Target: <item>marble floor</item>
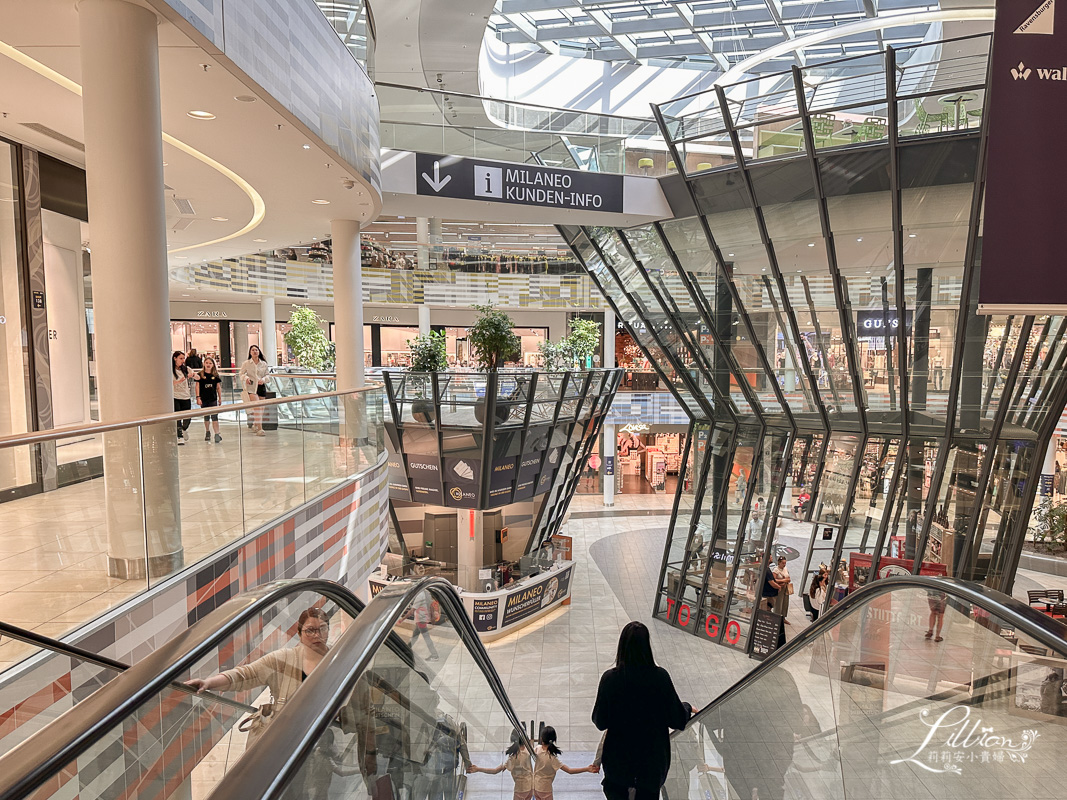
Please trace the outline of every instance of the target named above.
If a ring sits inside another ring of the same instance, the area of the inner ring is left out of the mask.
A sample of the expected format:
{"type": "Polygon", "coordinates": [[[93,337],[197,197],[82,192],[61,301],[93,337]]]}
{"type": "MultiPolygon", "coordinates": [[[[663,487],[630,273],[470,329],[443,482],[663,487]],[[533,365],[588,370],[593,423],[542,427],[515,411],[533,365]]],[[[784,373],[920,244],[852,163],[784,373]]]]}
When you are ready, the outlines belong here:
{"type": "MultiPolygon", "coordinates": [[[[155,488],[177,498],[180,510],[180,538],[185,564],[192,564],[347,479],[351,457],[362,458],[359,451],[337,447],[337,438],[328,434],[282,428],[257,438],[243,423],[221,422],[222,442],[204,441],[204,423],[195,419],[187,434],[187,444],[174,450],[178,465],[176,485],[155,488]]],[[[100,477],[0,505],[0,619],[54,637],[66,634],[148,587],[147,581],[115,579],[107,574],[107,556],[117,543],[109,540],[104,480],[100,477]]],[[[0,671],[34,651],[32,646],[6,639],[0,642],[0,671]]],[[[129,552],[143,558],[145,537],[142,519],[122,538],[129,552]]],[[[92,447],[92,442],[82,442],[78,447],[92,447]]],[[[151,487],[144,494],[152,498],[151,487]]]]}

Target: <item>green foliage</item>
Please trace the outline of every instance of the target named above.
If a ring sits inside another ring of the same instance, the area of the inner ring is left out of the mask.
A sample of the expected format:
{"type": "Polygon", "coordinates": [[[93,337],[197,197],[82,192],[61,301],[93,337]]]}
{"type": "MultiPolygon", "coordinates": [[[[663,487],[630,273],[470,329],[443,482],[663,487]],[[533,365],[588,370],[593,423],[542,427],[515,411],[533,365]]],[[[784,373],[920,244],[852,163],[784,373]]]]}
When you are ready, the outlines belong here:
{"type": "Polygon", "coordinates": [[[1050,552],[1055,552],[1067,550],[1067,502],[1054,503],[1046,499],[1034,512],[1033,517],[1036,524],[1030,527],[1035,546],[1050,552]]]}
{"type": "Polygon", "coordinates": [[[473,309],[481,315],[468,330],[467,338],[471,354],[482,371],[496,371],[505,359],[520,350],[522,340],[513,332],[514,323],[510,316],[504,312],[493,308],[491,305],[474,305],[473,309]]]}
{"type": "Polygon", "coordinates": [[[541,369],[548,372],[555,372],[567,370],[573,361],[573,356],[566,339],[558,343],[545,340],[539,343],[539,352],[542,361],[541,369]]]}
{"type": "Polygon", "coordinates": [[[590,357],[596,353],[600,343],[600,331],[601,323],[579,318],[570,320],[571,334],[564,340],[572,355],[573,359],[578,361],[580,367],[584,367],[586,358],[590,357]]]}
{"type": "Polygon", "coordinates": [[[410,370],[418,372],[435,372],[448,370],[446,337],[444,331],[437,331],[415,337],[413,340],[406,340],[410,350],[410,370]]]}
{"type": "Polygon", "coordinates": [[[293,306],[289,321],[291,330],[284,334],[284,342],[291,351],[300,366],[321,372],[326,366],[331,352],[331,344],[328,337],[320,325],[321,319],[314,310],[306,306],[293,306]]]}

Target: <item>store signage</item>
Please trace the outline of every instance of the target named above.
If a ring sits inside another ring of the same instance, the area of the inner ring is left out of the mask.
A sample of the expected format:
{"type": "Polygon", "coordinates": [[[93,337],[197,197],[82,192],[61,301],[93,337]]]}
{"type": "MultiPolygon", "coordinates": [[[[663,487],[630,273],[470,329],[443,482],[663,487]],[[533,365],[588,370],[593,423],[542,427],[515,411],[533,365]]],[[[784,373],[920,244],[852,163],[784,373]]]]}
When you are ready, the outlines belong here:
{"type": "Polygon", "coordinates": [[[407,455],[407,473],[411,483],[411,497],[412,501],[438,505],[442,504],[440,466],[435,456],[407,455]]]}
{"type": "MultiPolygon", "coordinates": [[[[1054,313],[1053,306],[1067,306],[1067,284],[1062,279],[1062,191],[1067,182],[1067,159],[1063,158],[1056,137],[1048,137],[1049,126],[1058,127],[1067,120],[1067,18],[1055,28],[1055,0],[997,0],[994,28],[989,95],[994,99],[982,109],[988,116],[988,151],[979,299],[979,312],[1036,313],[1054,313]]],[[[963,101],[949,112],[966,114],[963,101]]],[[[981,105],[981,100],[970,99],[972,109],[981,105]]]]}
{"type": "Polygon", "coordinates": [[[372,322],[385,323],[396,323],[400,321],[399,317],[394,315],[373,315],[371,319],[372,322]]]}
{"type": "Polygon", "coordinates": [[[621,430],[630,434],[644,432],[650,430],[650,425],[643,423],[631,423],[621,427],[621,430]]]}
{"type": "Polygon", "coordinates": [[[44,292],[39,290],[32,290],[32,305],[34,309],[45,309],[45,303],[44,292]]]}
{"type": "Polygon", "coordinates": [[[983,720],[967,705],[953,705],[939,714],[934,707],[925,707],[919,711],[920,720],[928,729],[925,737],[910,756],[889,761],[890,765],[909,764],[928,772],[962,774],[962,764],[983,764],[1024,763],[1039,735],[1038,730],[1026,729],[1012,735],[999,734],[992,725],[983,724],[983,720]]]}
{"type": "Polygon", "coordinates": [[[667,623],[683,629],[698,628],[698,632],[714,641],[718,641],[721,634],[726,643],[732,646],[737,645],[741,638],[741,632],[740,623],[735,620],[729,620],[723,632],[721,618],[718,614],[713,612],[709,613],[701,620],[690,605],[667,597],[667,623]]]}
{"type": "Polygon", "coordinates": [[[228,314],[226,311],[216,310],[199,310],[195,313],[197,318],[228,318],[228,314]]]}
{"type": "Polygon", "coordinates": [[[570,209],[621,213],[623,209],[623,176],[576,170],[566,170],[527,165],[521,165],[418,153],[415,159],[417,193],[421,195],[570,209]]]}
{"type": "Polygon", "coordinates": [[[496,630],[496,623],[499,604],[499,598],[494,597],[489,599],[481,599],[475,598],[473,601],[473,621],[475,630],[481,633],[491,632],[496,630]]]}
{"type": "MultiPolygon", "coordinates": [[[[899,317],[896,309],[883,310],[878,309],[874,310],[863,310],[857,311],[857,338],[883,338],[887,335],[895,336],[899,327],[899,317]]],[[[913,321],[913,311],[907,310],[905,317],[906,333],[910,334],[913,321]]]]}

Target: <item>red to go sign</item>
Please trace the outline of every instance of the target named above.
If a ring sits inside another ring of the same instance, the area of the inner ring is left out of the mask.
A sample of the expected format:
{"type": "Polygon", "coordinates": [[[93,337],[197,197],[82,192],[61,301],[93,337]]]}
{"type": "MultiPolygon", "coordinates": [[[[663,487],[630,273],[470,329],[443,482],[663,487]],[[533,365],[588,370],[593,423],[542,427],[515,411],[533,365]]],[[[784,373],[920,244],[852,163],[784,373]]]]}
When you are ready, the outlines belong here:
{"type": "MultiPolygon", "coordinates": [[[[702,620],[690,605],[668,598],[667,603],[667,622],[680,628],[698,630],[710,639],[718,641],[722,630],[722,624],[720,615],[713,612],[707,613],[702,620]]],[[[736,620],[729,620],[726,625],[723,637],[728,644],[735,645],[739,642],[741,635],[741,626],[736,620]]]]}

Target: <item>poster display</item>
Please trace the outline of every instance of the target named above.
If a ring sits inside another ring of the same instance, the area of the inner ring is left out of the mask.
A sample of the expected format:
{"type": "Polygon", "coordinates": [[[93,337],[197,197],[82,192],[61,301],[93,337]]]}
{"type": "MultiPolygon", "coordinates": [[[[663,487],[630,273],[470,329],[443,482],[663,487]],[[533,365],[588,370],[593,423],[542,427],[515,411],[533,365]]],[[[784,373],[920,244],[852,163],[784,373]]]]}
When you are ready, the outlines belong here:
{"type": "Polygon", "coordinates": [[[552,570],[544,578],[538,577],[531,583],[519,587],[506,597],[501,627],[505,628],[540,611],[545,608],[566,597],[569,591],[570,569],[552,570]]]}
{"type": "Polygon", "coordinates": [[[764,659],[777,648],[782,635],[783,625],[783,616],[764,609],[757,609],[750,639],[751,643],[750,657],[760,660],[764,659]]]}
{"type": "Polygon", "coordinates": [[[411,497],[413,501],[436,505],[442,504],[440,465],[436,456],[418,455],[406,455],[407,471],[411,486],[411,497]]]}
{"type": "Polygon", "coordinates": [[[488,633],[496,630],[498,610],[500,601],[500,597],[474,598],[473,603],[473,623],[476,630],[480,633],[488,633]]]}

